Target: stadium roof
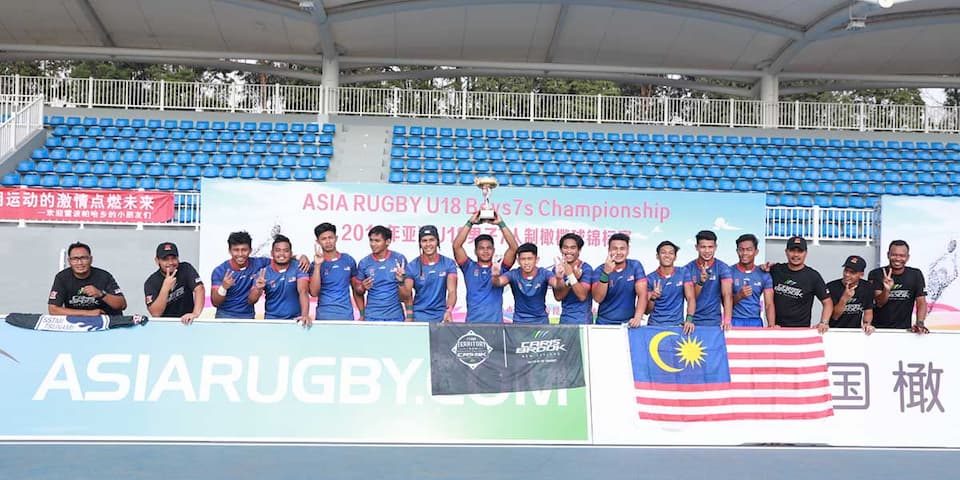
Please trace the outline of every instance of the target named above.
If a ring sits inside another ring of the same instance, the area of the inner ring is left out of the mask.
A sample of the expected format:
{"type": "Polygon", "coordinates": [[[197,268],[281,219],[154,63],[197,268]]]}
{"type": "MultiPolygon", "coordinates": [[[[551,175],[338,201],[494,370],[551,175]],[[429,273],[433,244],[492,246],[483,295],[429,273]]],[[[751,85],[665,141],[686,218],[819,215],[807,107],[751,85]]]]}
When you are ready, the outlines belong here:
{"type": "Polygon", "coordinates": [[[451,66],[483,74],[563,72],[599,78],[633,75],[681,74],[750,79],[771,73],[784,80],[805,78],[922,86],[958,85],[957,77],[939,80],[935,77],[960,73],[960,55],[952,46],[960,44],[960,3],[956,0],[902,0],[886,10],[877,4],[880,0],[529,0],[26,0],[0,2],[0,59],[51,58],[107,58],[218,65],[227,59],[264,59],[321,66],[323,57],[337,58],[340,67],[393,64],[451,66]]]}

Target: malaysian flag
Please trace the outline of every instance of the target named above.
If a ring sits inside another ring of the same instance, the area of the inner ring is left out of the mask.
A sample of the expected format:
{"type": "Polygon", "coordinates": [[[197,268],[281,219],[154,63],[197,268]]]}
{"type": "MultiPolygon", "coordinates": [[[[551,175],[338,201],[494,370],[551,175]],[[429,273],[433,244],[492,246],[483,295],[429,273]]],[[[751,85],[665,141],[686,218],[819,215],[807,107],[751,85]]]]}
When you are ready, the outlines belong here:
{"type": "Polygon", "coordinates": [[[799,420],[825,418],[833,415],[827,368],[822,339],[815,329],[733,329],[725,333],[718,327],[699,327],[689,336],[682,334],[680,327],[647,327],[630,330],[629,334],[639,419],[668,422],[685,422],[739,420],[799,420]]]}

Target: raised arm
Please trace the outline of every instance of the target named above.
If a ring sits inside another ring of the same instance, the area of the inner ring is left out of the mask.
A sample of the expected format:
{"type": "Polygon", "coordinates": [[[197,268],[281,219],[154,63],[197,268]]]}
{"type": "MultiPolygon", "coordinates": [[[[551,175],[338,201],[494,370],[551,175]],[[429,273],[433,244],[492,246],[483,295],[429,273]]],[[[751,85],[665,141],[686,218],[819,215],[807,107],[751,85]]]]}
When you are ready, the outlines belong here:
{"type": "Polygon", "coordinates": [[[467,261],[468,257],[466,252],[463,247],[463,246],[467,239],[472,228],[479,222],[478,217],[480,212],[475,212],[468,220],[458,231],[452,242],[452,246],[454,255],[454,259],[457,265],[462,265],[467,261]]]}
{"type": "Polygon", "coordinates": [[[505,251],[502,262],[508,268],[512,268],[516,259],[516,253],[519,245],[512,231],[507,226],[504,220],[500,217],[499,213],[495,212],[495,217],[492,222],[498,225],[505,240],[509,248],[505,251]]]}

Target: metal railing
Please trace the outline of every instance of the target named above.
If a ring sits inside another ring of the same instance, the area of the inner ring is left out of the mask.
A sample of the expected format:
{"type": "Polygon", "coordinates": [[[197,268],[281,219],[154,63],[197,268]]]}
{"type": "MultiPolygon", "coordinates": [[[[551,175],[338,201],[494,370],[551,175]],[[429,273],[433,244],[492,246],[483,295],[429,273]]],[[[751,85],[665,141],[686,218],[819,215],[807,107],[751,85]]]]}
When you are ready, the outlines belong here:
{"type": "Polygon", "coordinates": [[[542,121],[729,127],[960,133],[960,107],[847,103],[787,102],[765,102],[750,100],[490,92],[344,87],[177,82],[22,76],[0,76],[0,94],[20,96],[43,95],[47,106],[89,108],[95,107],[172,110],[216,111],[283,114],[292,113],[434,118],[542,121]]]}
{"type": "Polygon", "coordinates": [[[18,95],[0,95],[0,160],[14,152],[33,134],[43,128],[43,98],[39,96],[26,97],[18,95]]]}
{"type": "Polygon", "coordinates": [[[787,239],[795,235],[803,236],[816,245],[824,240],[846,242],[863,242],[868,246],[876,240],[876,221],[879,213],[873,209],[833,208],[814,207],[766,207],[767,224],[765,233],[767,239],[787,239]]]}

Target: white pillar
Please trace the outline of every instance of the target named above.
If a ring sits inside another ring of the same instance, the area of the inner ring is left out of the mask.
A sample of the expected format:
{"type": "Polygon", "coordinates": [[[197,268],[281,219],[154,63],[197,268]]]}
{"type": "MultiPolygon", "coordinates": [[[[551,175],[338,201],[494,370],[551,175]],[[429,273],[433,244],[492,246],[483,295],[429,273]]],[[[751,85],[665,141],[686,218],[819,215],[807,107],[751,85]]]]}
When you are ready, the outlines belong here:
{"type": "Polygon", "coordinates": [[[766,73],[760,78],[759,87],[759,99],[763,102],[762,113],[762,124],[763,128],[778,128],[778,113],[779,89],[778,76],[766,73]]]}
{"type": "Polygon", "coordinates": [[[324,55],[322,63],[321,78],[321,84],[324,90],[322,101],[326,103],[319,110],[318,120],[320,123],[329,121],[329,106],[337,102],[338,96],[336,89],[339,87],[339,61],[337,57],[324,55]]]}
{"type": "Polygon", "coordinates": [[[337,57],[324,56],[322,61],[321,82],[324,87],[335,88],[339,86],[339,61],[337,57]]]}

